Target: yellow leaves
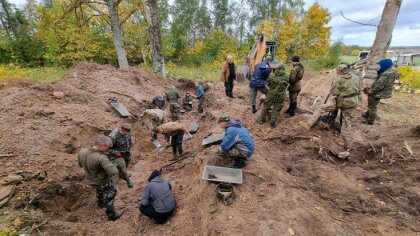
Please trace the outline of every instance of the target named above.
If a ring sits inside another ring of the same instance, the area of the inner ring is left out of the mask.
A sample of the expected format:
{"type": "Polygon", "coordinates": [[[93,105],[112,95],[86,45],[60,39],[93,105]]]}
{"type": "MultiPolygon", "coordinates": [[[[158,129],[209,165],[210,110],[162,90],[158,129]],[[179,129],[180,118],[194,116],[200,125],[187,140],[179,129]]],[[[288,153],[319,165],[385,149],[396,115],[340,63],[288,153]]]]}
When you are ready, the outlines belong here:
{"type": "Polygon", "coordinates": [[[23,69],[18,66],[11,64],[9,65],[0,65],[0,80],[7,79],[17,79],[26,78],[28,77],[28,73],[27,70],[23,69]]]}
{"type": "Polygon", "coordinates": [[[400,81],[401,82],[412,88],[420,89],[420,71],[416,70],[413,70],[411,66],[406,66],[398,68],[398,72],[401,74],[400,81]]]}

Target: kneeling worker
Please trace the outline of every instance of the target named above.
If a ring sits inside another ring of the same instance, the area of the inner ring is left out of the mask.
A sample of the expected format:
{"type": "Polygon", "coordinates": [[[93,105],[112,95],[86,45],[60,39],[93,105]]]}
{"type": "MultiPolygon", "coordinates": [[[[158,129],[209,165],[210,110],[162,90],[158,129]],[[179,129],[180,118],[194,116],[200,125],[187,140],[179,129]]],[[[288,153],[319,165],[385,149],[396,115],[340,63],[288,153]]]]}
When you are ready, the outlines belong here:
{"type": "Polygon", "coordinates": [[[152,140],[156,140],[157,138],[157,132],[156,130],[158,126],[166,122],[166,113],[164,110],[158,109],[146,109],[144,113],[141,115],[141,119],[146,120],[152,124],[152,127],[150,131],[152,136],[152,140]]]}
{"type": "Polygon", "coordinates": [[[156,224],[164,224],[167,220],[173,213],[175,209],[176,205],[176,201],[170,185],[169,181],[162,179],[158,170],[154,170],[148,179],[149,183],[145,188],[142,196],[140,200],[140,205],[139,209],[141,213],[155,220],[156,224]]]}
{"type": "Polygon", "coordinates": [[[253,140],[247,129],[243,126],[240,120],[236,120],[232,121],[229,115],[224,114],[219,118],[219,122],[222,128],[226,130],[219,150],[222,157],[227,159],[234,160],[233,168],[242,168],[246,166],[247,159],[251,157],[255,149],[255,145],[253,140]]]}
{"type": "Polygon", "coordinates": [[[171,139],[170,142],[171,141],[170,145],[172,146],[173,154],[173,159],[176,159],[177,155],[177,152],[181,157],[183,152],[182,146],[183,138],[183,137],[185,133],[190,137],[188,138],[192,138],[191,134],[189,132],[185,126],[181,123],[177,122],[168,122],[164,124],[163,124],[157,128],[157,133],[165,135],[166,140],[169,142],[169,138],[171,139]]]}

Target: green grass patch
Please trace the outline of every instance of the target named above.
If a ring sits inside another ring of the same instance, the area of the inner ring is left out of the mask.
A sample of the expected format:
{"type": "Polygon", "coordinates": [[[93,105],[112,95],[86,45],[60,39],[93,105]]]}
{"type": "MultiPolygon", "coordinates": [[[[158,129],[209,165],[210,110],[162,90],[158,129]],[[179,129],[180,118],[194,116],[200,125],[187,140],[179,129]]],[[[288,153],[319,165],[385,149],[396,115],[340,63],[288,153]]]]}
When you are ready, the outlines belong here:
{"type": "Polygon", "coordinates": [[[198,67],[193,67],[181,66],[170,64],[168,64],[167,68],[169,76],[174,77],[185,78],[193,80],[202,81],[218,81],[220,77],[220,72],[221,68],[215,68],[215,66],[211,65],[202,65],[198,67]]]}
{"type": "Polygon", "coordinates": [[[357,56],[345,55],[341,55],[340,58],[341,62],[353,63],[357,61],[358,59],[358,57],[357,56]]]}
{"type": "Polygon", "coordinates": [[[0,65],[0,80],[15,79],[31,79],[41,83],[50,83],[61,79],[68,70],[67,68],[59,67],[51,67],[29,68],[22,68],[18,66],[14,65],[0,65]]]}

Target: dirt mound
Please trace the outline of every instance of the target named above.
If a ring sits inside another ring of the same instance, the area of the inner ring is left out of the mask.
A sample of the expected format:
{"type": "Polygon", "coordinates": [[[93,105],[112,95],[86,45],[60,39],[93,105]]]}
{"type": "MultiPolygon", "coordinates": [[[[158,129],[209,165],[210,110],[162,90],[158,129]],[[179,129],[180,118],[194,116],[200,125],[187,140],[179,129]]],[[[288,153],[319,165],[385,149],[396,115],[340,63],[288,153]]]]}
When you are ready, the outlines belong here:
{"type": "MultiPolygon", "coordinates": [[[[371,128],[356,124],[355,129],[361,132],[367,141],[353,140],[349,146],[344,146],[341,138],[322,130],[305,131],[297,125],[313,108],[314,100],[320,95],[319,101],[325,99],[333,78],[332,74],[321,76],[306,72],[299,102],[300,112],[293,119],[281,119],[278,128],[272,130],[266,125],[259,125],[250,111],[248,89],[247,85],[236,84],[234,99],[224,97],[224,86],[220,83],[211,86],[206,94],[209,115],[205,117],[198,116],[195,111],[182,115],[181,122],[186,124],[197,123],[201,127],[191,142],[186,142],[185,149],[192,152],[193,156],[163,171],[163,175],[171,181],[177,200],[178,207],[175,216],[166,225],[154,225],[152,221],[138,214],[138,201],[150,172],[168,162],[170,151],[160,154],[151,143],[147,130],[137,122],[121,118],[108,104],[108,97],[116,97],[134,114],[139,115],[147,106],[149,100],[157,93],[175,85],[182,92],[194,90],[193,82],[184,80],[178,81],[161,78],[137,68],[120,70],[110,66],[87,63],[82,63],[73,67],[60,81],[50,84],[20,84],[6,85],[0,88],[0,153],[15,153],[15,157],[0,158],[3,174],[20,173],[24,178],[24,183],[20,185],[14,198],[8,205],[17,208],[34,208],[42,211],[48,220],[40,229],[49,235],[216,235],[415,235],[420,231],[419,212],[419,161],[415,156],[420,148],[418,139],[411,133],[410,126],[402,122],[389,126],[382,124],[371,128]],[[90,146],[97,135],[107,133],[124,120],[133,123],[133,163],[129,170],[135,185],[133,189],[128,189],[123,181],[118,180],[116,206],[126,210],[122,218],[115,222],[108,222],[102,209],[95,208],[95,193],[83,177],[83,171],[77,166],[76,156],[81,147],[90,146]],[[229,165],[217,156],[217,146],[204,149],[201,145],[201,140],[210,133],[221,133],[215,118],[223,113],[228,113],[234,118],[239,118],[250,131],[256,143],[257,150],[244,170],[244,184],[236,187],[236,199],[232,206],[225,206],[219,202],[216,213],[209,213],[216,200],[215,185],[200,179],[204,165],[229,165]],[[346,159],[339,159],[335,153],[349,151],[351,155],[346,159]],[[414,157],[403,144],[406,140],[414,157]]],[[[0,223],[0,230],[8,224],[0,223]]]]}

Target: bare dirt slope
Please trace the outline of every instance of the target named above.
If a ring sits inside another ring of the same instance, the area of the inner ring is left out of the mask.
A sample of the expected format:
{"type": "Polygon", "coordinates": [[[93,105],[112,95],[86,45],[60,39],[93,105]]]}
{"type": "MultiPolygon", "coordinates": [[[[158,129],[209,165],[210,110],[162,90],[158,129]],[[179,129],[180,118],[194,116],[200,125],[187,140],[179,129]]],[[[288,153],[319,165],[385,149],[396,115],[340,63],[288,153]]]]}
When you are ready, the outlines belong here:
{"type": "Polygon", "coordinates": [[[108,222],[102,209],[95,208],[95,193],[84,179],[82,170],[77,165],[77,153],[81,147],[89,147],[99,134],[107,133],[123,121],[107,102],[108,97],[115,96],[138,116],[148,105],[142,100],[150,100],[156,92],[174,85],[182,91],[194,91],[189,82],[162,79],[139,69],[118,70],[112,67],[86,63],[81,63],[73,68],[61,81],[48,85],[33,84],[29,82],[4,85],[0,91],[0,153],[14,153],[18,156],[0,158],[1,175],[18,173],[24,177],[23,183],[19,185],[14,198],[0,212],[0,230],[10,226],[17,217],[25,223],[12,227],[26,233],[34,224],[45,223],[38,229],[45,235],[287,235],[420,235],[420,163],[419,159],[420,143],[410,130],[420,123],[420,97],[396,96],[380,108],[381,121],[375,126],[361,125],[359,116],[354,119],[355,138],[348,136],[346,147],[342,138],[319,126],[308,132],[298,125],[312,109],[313,101],[321,94],[318,104],[325,98],[333,75],[321,76],[307,72],[299,105],[301,109],[298,115],[291,119],[282,119],[278,127],[272,131],[267,125],[258,125],[250,110],[247,86],[241,84],[235,88],[236,99],[224,98],[222,84],[212,85],[207,95],[209,116],[202,118],[191,112],[182,116],[181,122],[188,124],[195,122],[202,126],[192,141],[186,142],[186,149],[194,153],[192,157],[163,171],[163,176],[171,181],[178,203],[176,215],[165,225],[156,225],[138,212],[138,201],[150,172],[168,162],[170,150],[163,154],[156,152],[145,128],[133,120],[133,165],[129,168],[136,186],[129,190],[123,181],[117,180],[117,208],[125,208],[125,215],[116,222],[108,222]],[[209,206],[215,202],[215,185],[201,180],[204,165],[229,165],[217,157],[217,147],[201,148],[201,141],[207,134],[222,132],[214,118],[223,112],[241,120],[253,135],[257,149],[244,172],[244,183],[236,188],[236,201],[230,207],[220,204],[216,213],[209,213],[209,206]],[[346,160],[339,159],[331,153],[349,150],[351,156],[346,160]],[[53,97],[52,92],[64,92],[64,98],[53,97]],[[268,140],[264,138],[277,136],[284,138],[268,140]],[[286,134],[297,138],[285,140],[286,134]]]}

